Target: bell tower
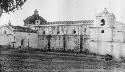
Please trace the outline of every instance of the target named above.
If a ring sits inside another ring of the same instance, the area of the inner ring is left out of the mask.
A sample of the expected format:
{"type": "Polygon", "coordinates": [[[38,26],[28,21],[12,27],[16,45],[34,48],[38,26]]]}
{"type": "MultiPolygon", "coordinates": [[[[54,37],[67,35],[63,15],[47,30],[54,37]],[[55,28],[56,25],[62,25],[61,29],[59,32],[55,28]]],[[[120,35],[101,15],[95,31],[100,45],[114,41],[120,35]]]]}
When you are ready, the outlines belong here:
{"type": "Polygon", "coordinates": [[[98,27],[114,27],[115,25],[115,15],[113,13],[109,13],[107,9],[105,8],[104,7],[104,11],[96,15],[96,22],[95,26],[98,27]]]}
{"type": "Polygon", "coordinates": [[[109,11],[105,8],[104,7],[104,11],[96,15],[95,25],[93,26],[95,26],[97,30],[97,34],[98,38],[97,36],[98,40],[99,41],[112,41],[113,39],[113,29],[115,26],[115,15],[113,13],[107,12],[109,11]]]}

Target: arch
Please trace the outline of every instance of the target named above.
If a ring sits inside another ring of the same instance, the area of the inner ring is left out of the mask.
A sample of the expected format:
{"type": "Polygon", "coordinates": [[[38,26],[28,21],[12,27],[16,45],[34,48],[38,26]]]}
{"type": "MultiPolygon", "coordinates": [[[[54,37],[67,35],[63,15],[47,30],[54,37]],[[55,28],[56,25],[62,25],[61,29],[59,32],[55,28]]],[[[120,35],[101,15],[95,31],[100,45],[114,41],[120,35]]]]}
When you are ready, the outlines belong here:
{"type": "Polygon", "coordinates": [[[43,34],[45,34],[45,31],[43,31],[43,34]]]}
{"type": "Polygon", "coordinates": [[[101,33],[104,33],[104,30],[101,30],[101,33]]]}
{"type": "Polygon", "coordinates": [[[6,34],[7,32],[5,29],[3,33],[6,34]]]}
{"type": "Polygon", "coordinates": [[[76,30],[74,28],[73,30],[73,34],[76,34],[76,30]]]}
{"type": "Polygon", "coordinates": [[[57,34],[60,34],[60,31],[57,31],[57,34]]]}
{"type": "Polygon", "coordinates": [[[21,39],[21,46],[24,45],[24,39],[21,39]]]}
{"type": "Polygon", "coordinates": [[[105,20],[103,19],[101,19],[101,26],[104,26],[105,24],[105,20]]]}

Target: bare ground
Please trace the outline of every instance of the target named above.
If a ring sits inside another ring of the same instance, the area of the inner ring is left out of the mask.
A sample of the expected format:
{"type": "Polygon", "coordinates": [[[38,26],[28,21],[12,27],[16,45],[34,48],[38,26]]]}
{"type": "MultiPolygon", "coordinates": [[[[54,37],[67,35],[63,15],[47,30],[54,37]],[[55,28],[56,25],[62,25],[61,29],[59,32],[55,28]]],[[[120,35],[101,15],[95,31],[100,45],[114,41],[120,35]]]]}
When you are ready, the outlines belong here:
{"type": "Polygon", "coordinates": [[[79,54],[69,53],[65,53],[49,52],[33,51],[22,52],[4,51],[0,53],[0,62],[1,72],[124,72],[125,66],[125,62],[123,61],[118,62],[113,60],[109,61],[102,60],[101,61],[100,56],[88,55],[79,54]]]}

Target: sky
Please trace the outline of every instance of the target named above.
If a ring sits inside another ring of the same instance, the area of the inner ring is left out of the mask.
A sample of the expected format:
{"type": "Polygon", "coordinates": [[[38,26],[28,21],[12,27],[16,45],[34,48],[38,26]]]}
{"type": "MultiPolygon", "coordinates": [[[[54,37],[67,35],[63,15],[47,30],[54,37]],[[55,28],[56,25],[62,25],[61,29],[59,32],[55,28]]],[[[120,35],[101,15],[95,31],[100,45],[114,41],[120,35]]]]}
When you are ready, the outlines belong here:
{"type": "Polygon", "coordinates": [[[50,22],[51,21],[57,21],[74,20],[85,20],[94,19],[96,14],[97,14],[103,11],[105,7],[106,8],[107,8],[109,12],[114,13],[116,17],[116,20],[121,22],[124,23],[125,23],[125,14],[124,16],[125,10],[125,0],[27,0],[27,2],[23,5],[22,9],[18,10],[16,10],[16,11],[9,14],[5,13],[3,13],[0,19],[0,26],[6,24],[7,24],[10,20],[12,25],[22,25],[20,26],[24,25],[23,20],[32,15],[33,15],[35,9],[37,9],[39,13],[39,15],[43,17],[45,19],[50,22]]]}

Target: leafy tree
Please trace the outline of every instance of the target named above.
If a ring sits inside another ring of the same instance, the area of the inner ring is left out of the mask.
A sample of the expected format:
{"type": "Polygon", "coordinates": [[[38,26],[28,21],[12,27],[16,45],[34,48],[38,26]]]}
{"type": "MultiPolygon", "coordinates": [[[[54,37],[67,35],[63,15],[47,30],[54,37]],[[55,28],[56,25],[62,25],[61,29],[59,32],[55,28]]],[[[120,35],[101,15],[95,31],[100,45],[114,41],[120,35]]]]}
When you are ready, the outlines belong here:
{"type": "Polygon", "coordinates": [[[17,8],[18,11],[19,8],[23,9],[21,8],[22,6],[27,0],[0,0],[0,16],[1,16],[3,12],[8,12],[6,13],[10,12],[14,12],[17,8]]]}

